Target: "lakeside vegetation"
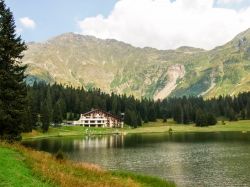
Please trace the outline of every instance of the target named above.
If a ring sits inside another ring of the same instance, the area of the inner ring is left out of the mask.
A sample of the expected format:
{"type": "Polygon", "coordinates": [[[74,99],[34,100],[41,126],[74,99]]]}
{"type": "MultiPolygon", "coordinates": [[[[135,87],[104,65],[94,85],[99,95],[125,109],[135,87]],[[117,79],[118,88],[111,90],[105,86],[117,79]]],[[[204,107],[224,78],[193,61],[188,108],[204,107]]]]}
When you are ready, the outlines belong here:
{"type": "Polygon", "coordinates": [[[233,121],[250,119],[250,93],[243,93],[235,97],[227,96],[205,100],[199,97],[168,98],[162,101],[154,101],[146,99],[138,100],[131,96],[131,97],[103,93],[99,89],[87,91],[82,88],[63,87],[62,85],[47,85],[44,83],[35,83],[32,87],[28,87],[29,108],[30,110],[29,116],[30,116],[28,125],[24,127],[24,131],[28,132],[39,127],[43,129],[44,132],[48,131],[50,124],[59,124],[65,121],[79,120],[79,114],[89,111],[92,108],[98,108],[116,115],[123,113],[125,114],[125,124],[133,128],[146,126],[150,123],[155,122],[159,119],[166,121],[172,119],[178,124],[194,124],[197,126],[204,126],[215,125],[218,119],[233,121]]]}
{"type": "Polygon", "coordinates": [[[11,186],[15,187],[20,186],[35,186],[42,187],[65,186],[65,187],[72,186],[94,186],[98,186],[137,187],[174,187],[176,184],[155,177],[145,176],[123,171],[107,171],[96,165],[85,163],[77,163],[64,159],[56,159],[56,156],[47,153],[41,152],[26,148],[19,144],[13,144],[11,145],[6,143],[0,142],[0,186],[11,186]]]}
{"type": "Polygon", "coordinates": [[[167,122],[162,122],[160,119],[156,122],[151,122],[141,127],[135,128],[131,128],[127,126],[122,129],[106,128],[102,128],[75,126],[51,127],[48,131],[43,133],[42,130],[34,130],[31,132],[22,134],[24,140],[42,138],[54,137],[77,136],[105,135],[112,134],[121,134],[144,133],[171,133],[206,132],[241,132],[245,133],[246,132],[250,132],[250,120],[232,121],[219,121],[217,125],[204,127],[198,127],[194,124],[184,125],[186,124],[177,124],[172,119],[167,122]]]}
{"type": "Polygon", "coordinates": [[[26,46],[19,35],[18,37],[15,30],[15,22],[12,13],[9,8],[5,5],[4,1],[0,1],[1,18],[0,43],[2,51],[0,57],[0,138],[11,141],[16,140],[21,140],[21,132],[32,132],[33,129],[42,129],[43,132],[47,132],[52,124],[56,125],[68,120],[72,121],[78,119],[80,114],[88,111],[94,108],[98,108],[116,115],[124,114],[124,123],[134,128],[143,126],[147,127],[147,123],[152,122],[156,122],[158,118],[166,121],[171,118],[178,124],[194,124],[198,126],[216,125],[217,119],[221,118],[232,121],[243,120],[250,120],[250,93],[242,93],[235,97],[227,96],[222,96],[206,100],[200,97],[167,98],[161,101],[156,101],[146,98],[137,99],[131,96],[104,93],[99,89],[87,90],[83,88],[74,88],[70,86],[59,85],[57,84],[49,85],[43,82],[35,83],[31,86],[25,85],[25,73],[26,67],[21,62],[26,46]]]}

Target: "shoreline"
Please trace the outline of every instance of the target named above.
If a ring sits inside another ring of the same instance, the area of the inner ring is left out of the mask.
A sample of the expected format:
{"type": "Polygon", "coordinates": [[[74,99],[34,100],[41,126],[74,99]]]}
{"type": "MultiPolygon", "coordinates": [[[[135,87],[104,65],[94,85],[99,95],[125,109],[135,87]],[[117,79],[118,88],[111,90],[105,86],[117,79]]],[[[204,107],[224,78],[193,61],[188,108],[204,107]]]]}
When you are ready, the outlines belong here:
{"type": "Polygon", "coordinates": [[[23,137],[22,141],[26,141],[38,139],[54,138],[73,137],[79,137],[109,135],[121,135],[138,134],[161,133],[210,133],[215,132],[213,133],[220,132],[237,132],[246,133],[250,132],[250,120],[241,121],[229,122],[225,125],[218,124],[213,126],[203,127],[197,127],[193,125],[195,124],[185,125],[170,124],[166,124],[159,122],[153,122],[141,127],[135,128],[114,129],[110,128],[91,128],[75,126],[51,127],[47,133],[43,133],[38,131],[33,131],[30,133],[23,133],[23,137]]]}
{"type": "Polygon", "coordinates": [[[58,159],[56,155],[35,150],[24,146],[18,143],[10,144],[0,141],[0,161],[3,167],[0,167],[0,180],[0,186],[6,184],[11,184],[11,186],[19,186],[19,184],[28,184],[31,186],[35,185],[39,187],[70,186],[101,186],[134,187],[173,187],[177,186],[174,183],[158,177],[134,173],[127,171],[112,171],[104,169],[95,164],[81,162],[77,163],[63,158],[58,159]]]}

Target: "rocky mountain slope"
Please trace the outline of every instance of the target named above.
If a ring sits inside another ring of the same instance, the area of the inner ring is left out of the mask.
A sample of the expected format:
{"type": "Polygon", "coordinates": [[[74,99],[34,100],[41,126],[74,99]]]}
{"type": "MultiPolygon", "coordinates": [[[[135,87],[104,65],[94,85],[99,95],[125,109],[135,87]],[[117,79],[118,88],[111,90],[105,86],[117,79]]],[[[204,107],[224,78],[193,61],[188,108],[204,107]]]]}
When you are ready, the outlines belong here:
{"type": "Polygon", "coordinates": [[[181,47],[175,50],[158,50],[151,48],[136,48],[128,44],[114,40],[103,40],[90,36],[84,36],[71,33],[67,33],[51,39],[44,43],[29,43],[24,58],[24,63],[28,65],[27,76],[27,82],[31,83],[37,80],[41,80],[51,83],[58,82],[67,85],[82,86],[88,89],[95,87],[101,88],[103,91],[121,93],[132,94],[138,97],[147,97],[157,99],[162,99],[169,96],[178,96],[189,95],[211,97],[226,94],[234,95],[240,92],[250,90],[250,29],[238,35],[231,41],[224,45],[209,51],[190,47],[181,47]]]}

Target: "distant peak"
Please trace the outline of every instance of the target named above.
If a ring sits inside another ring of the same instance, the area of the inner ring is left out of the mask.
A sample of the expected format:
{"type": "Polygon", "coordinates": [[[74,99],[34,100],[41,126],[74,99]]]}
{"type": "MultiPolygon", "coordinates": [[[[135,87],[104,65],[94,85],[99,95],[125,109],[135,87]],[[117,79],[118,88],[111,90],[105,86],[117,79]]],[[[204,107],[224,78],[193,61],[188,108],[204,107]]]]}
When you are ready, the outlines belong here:
{"type": "Polygon", "coordinates": [[[206,51],[204,49],[192,47],[186,46],[182,46],[176,49],[177,51],[186,52],[199,52],[206,51]]]}
{"type": "Polygon", "coordinates": [[[61,40],[84,40],[89,39],[94,40],[98,39],[96,37],[88,35],[83,35],[76,33],[70,32],[66,32],[68,33],[64,33],[55,37],[52,38],[48,41],[61,40]]]}
{"type": "Polygon", "coordinates": [[[248,29],[238,34],[238,35],[234,38],[238,40],[239,39],[249,39],[250,41],[250,28],[248,28],[248,29]]]}

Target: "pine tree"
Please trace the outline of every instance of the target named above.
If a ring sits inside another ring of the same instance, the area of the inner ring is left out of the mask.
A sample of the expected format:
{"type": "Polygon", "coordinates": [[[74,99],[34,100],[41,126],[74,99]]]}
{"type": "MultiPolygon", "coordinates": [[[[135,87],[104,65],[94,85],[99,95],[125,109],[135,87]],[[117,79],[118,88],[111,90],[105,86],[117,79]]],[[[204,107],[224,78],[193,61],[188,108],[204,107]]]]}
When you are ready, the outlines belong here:
{"type": "Polygon", "coordinates": [[[198,109],[196,113],[196,121],[195,122],[196,126],[200,126],[200,127],[208,125],[206,123],[206,120],[207,122],[206,116],[204,112],[202,110],[198,109]]]}
{"type": "Polygon", "coordinates": [[[142,121],[140,113],[138,113],[137,116],[137,126],[142,126],[142,121]]]}
{"type": "Polygon", "coordinates": [[[152,106],[154,105],[150,106],[148,114],[148,120],[153,122],[156,121],[157,115],[156,117],[156,112],[154,106],[152,106]]]}
{"type": "Polygon", "coordinates": [[[50,86],[48,86],[46,96],[46,102],[48,109],[48,113],[49,121],[51,122],[53,118],[53,113],[52,100],[50,88],[50,86]]]}
{"type": "Polygon", "coordinates": [[[26,109],[26,96],[27,92],[25,83],[23,81],[25,77],[24,73],[26,66],[21,66],[21,60],[23,56],[22,52],[26,49],[26,45],[21,39],[21,38],[16,36],[15,29],[15,24],[14,19],[12,13],[9,8],[7,8],[3,0],[0,0],[0,114],[0,138],[12,140],[21,140],[21,134],[25,122],[26,109]]]}
{"type": "Polygon", "coordinates": [[[215,116],[212,114],[208,114],[207,116],[207,120],[206,121],[207,125],[216,125],[217,124],[217,120],[215,116]]]}
{"type": "Polygon", "coordinates": [[[250,119],[250,100],[247,101],[246,110],[246,119],[250,119]]]}
{"type": "Polygon", "coordinates": [[[43,131],[43,132],[47,132],[49,128],[50,122],[49,116],[50,117],[49,113],[49,109],[46,99],[44,103],[42,103],[41,110],[41,117],[42,127],[41,127],[43,131]]]}
{"type": "Polygon", "coordinates": [[[174,121],[175,121],[179,124],[182,124],[184,122],[183,117],[184,119],[184,115],[182,107],[179,103],[175,108],[173,115],[174,121]]]}
{"type": "Polygon", "coordinates": [[[60,102],[58,101],[55,106],[53,112],[53,118],[54,116],[53,121],[54,123],[58,124],[62,122],[63,118],[61,107],[60,102]]]}

